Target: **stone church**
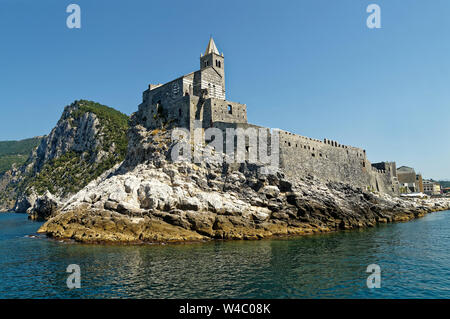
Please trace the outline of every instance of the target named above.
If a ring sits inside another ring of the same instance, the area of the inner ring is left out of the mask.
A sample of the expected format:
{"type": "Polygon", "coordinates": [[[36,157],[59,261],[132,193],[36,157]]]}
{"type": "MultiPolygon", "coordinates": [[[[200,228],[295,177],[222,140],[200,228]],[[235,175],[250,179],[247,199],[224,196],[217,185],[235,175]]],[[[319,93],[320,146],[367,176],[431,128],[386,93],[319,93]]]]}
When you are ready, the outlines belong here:
{"type": "MultiPolygon", "coordinates": [[[[192,134],[194,129],[200,125],[204,129],[211,127],[219,128],[225,131],[226,128],[263,128],[247,123],[247,105],[226,100],[225,69],[224,54],[220,53],[212,37],[211,37],[204,53],[200,57],[200,69],[164,84],[150,84],[147,90],[143,92],[143,100],[138,109],[137,115],[148,129],[160,128],[164,125],[172,127],[182,127],[188,129],[192,134]]],[[[344,145],[329,139],[319,140],[295,134],[278,129],[279,139],[279,159],[280,167],[286,175],[293,179],[300,178],[311,175],[324,181],[341,182],[370,191],[394,194],[398,194],[399,190],[395,162],[384,162],[373,164],[367,159],[366,151],[360,148],[344,145]]]]}
{"type": "Polygon", "coordinates": [[[246,105],[226,100],[225,71],[224,55],[219,53],[213,38],[210,39],[205,52],[200,58],[200,70],[185,75],[165,84],[150,84],[147,90],[143,92],[143,102],[139,106],[139,111],[148,128],[160,127],[163,123],[171,123],[176,126],[193,129],[195,120],[203,122],[204,128],[213,126],[215,122],[234,123],[247,123],[246,105]]]}

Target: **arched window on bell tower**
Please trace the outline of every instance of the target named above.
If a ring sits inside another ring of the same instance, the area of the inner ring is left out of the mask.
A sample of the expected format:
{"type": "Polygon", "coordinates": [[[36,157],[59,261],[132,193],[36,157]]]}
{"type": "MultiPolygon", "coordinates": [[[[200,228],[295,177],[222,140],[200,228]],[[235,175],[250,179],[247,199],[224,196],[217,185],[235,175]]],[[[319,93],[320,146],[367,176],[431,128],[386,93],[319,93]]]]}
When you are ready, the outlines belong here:
{"type": "Polygon", "coordinates": [[[222,92],[221,96],[225,100],[225,83],[224,60],[224,54],[220,54],[214,41],[212,37],[211,37],[206,48],[205,53],[201,55],[200,60],[200,71],[204,70],[208,68],[212,68],[215,70],[215,74],[220,76],[221,85],[217,89],[216,87],[217,92],[222,92]]]}

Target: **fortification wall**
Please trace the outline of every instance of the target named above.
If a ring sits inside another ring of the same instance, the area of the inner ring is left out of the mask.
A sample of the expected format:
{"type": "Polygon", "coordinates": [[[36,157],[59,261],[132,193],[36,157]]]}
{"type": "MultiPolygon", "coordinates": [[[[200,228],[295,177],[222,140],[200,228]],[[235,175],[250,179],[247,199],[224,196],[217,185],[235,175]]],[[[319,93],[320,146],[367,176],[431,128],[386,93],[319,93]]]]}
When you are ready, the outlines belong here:
{"type": "Polygon", "coordinates": [[[280,131],[280,166],[288,176],[295,179],[305,175],[310,174],[325,181],[333,181],[344,182],[363,189],[389,193],[394,193],[397,191],[393,187],[393,177],[391,171],[379,170],[373,167],[367,158],[365,150],[359,148],[343,145],[335,141],[325,139],[324,141],[310,138],[284,131],[280,131]]]}
{"type": "MultiPolygon", "coordinates": [[[[279,163],[282,170],[289,178],[296,179],[303,178],[309,174],[324,181],[333,181],[346,183],[366,190],[392,194],[398,194],[398,183],[396,183],[395,170],[395,163],[377,163],[376,165],[383,168],[374,167],[367,158],[365,150],[358,148],[340,144],[338,142],[326,139],[323,141],[302,136],[280,130],[279,133],[279,163]]],[[[272,155],[271,142],[272,137],[269,129],[246,123],[214,122],[213,126],[220,129],[225,132],[229,128],[245,130],[249,128],[260,129],[265,129],[267,138],[267,155],[272,155]]],[[[253,145],[249,144],[249,138],[246,136],[245,140],[246,152],[245,158],[248,159],[248,152],[253,145]]],[[[234,148],[237,144],[236,137],[234,140],[234,148]]],[[[259,137],[256,146],[259,150],[259,137]]],[[[223,149],[226,150],[225,137],[223,149]]]]}
{"type": "Polygon", "coordinates": [[[367,169],[368,165],[364,150],[357,148],[342,145],[334,141],[328,140],[322,141],[298,135],[284,131],[280,131],[280,160],[281,166],[285,169],[287,174],[293,178],[310,174],[326,181],[351,181],[354,185],[362,186],[368,184],[368,178],[367,169]]]}
{"type": "Polygon", "coordinates": [[[378,169],[372,166],[370,174],[370,181],[369,186],[371,190],[383,193],[394,194],[399,194],[399,188],[398,183],[395,176],[394,177],[390,169],[386,170],[382,169],[378,169]]]}

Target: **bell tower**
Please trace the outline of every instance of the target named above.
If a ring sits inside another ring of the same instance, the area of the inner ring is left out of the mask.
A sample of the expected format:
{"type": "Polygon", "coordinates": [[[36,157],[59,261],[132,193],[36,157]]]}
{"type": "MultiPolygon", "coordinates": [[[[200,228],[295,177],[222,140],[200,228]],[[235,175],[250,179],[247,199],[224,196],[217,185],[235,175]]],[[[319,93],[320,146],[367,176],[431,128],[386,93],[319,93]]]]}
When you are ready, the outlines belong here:
{"type": "Polygon", "coordinates": [[[225,73],[224,72],[224,58],[223,54],[224,53],[220,54],[212,37],[211,37],[205,52],[200,58],[200,70],[202,70],[208,67],[213,67],[222,77],[224,82],[225,73]]]}

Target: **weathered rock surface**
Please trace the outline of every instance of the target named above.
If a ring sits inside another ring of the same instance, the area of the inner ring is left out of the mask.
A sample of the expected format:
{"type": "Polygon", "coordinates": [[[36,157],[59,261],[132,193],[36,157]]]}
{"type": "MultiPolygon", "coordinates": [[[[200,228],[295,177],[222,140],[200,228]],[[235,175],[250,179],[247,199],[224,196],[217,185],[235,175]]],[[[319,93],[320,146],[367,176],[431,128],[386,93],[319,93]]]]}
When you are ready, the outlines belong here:
{"type": "MultiPolygon", "coordinates": [[[[219,239],[253,239],[284,235],[296,235],[373,226],[379,223],[409,220],[437,210],[450,209],[450,202],[445,200],[409,200],[371,193],[340,183],[325,183],[310,177],[297,181],[288,180],[282,172],[262,174],[259,165],[245,163],[234,165],[223,164],[212,161],[203,161],[197,164],[171,161],[170,156],[173,146],[170,140],[170,131],[148,131],[136,122],[130,129],[128,154],[124,163],[113,172],[92,182],[58,208],[59,212],[45,223],[39,231],[53,237],[88,242],[165,242],[219,239]]],[[[51,214],[56,214],[51,204],[51,214]]]]}
{"type": "Polygon", "coordinates": [[[54,196],[48,191],[44,195],[37,198],[32,206],[33,207],[28,208],[27,212],[32,220],[44,220],[48,219],[53,216],[58,212],[58,206],[61,205],[58,199],[54,196]]]}
{"type": "Polygon", "coordinates": [[[12,169],[0,177],[0,209],[11,210],[22,213],[29,212],[32,219],[42,214],[34,206],[38,197],[45,195],[46,191],[50,191],[57,200],[66,200],[100,175],[124,160],[126,151],[126,132],[128,128],[128,117],[113,109],[90,101],[80,100],[66,106],[60,119],[49,135],[43,137],[38,147],[33,150],[25,164],[21,167],[12,169]]]}

